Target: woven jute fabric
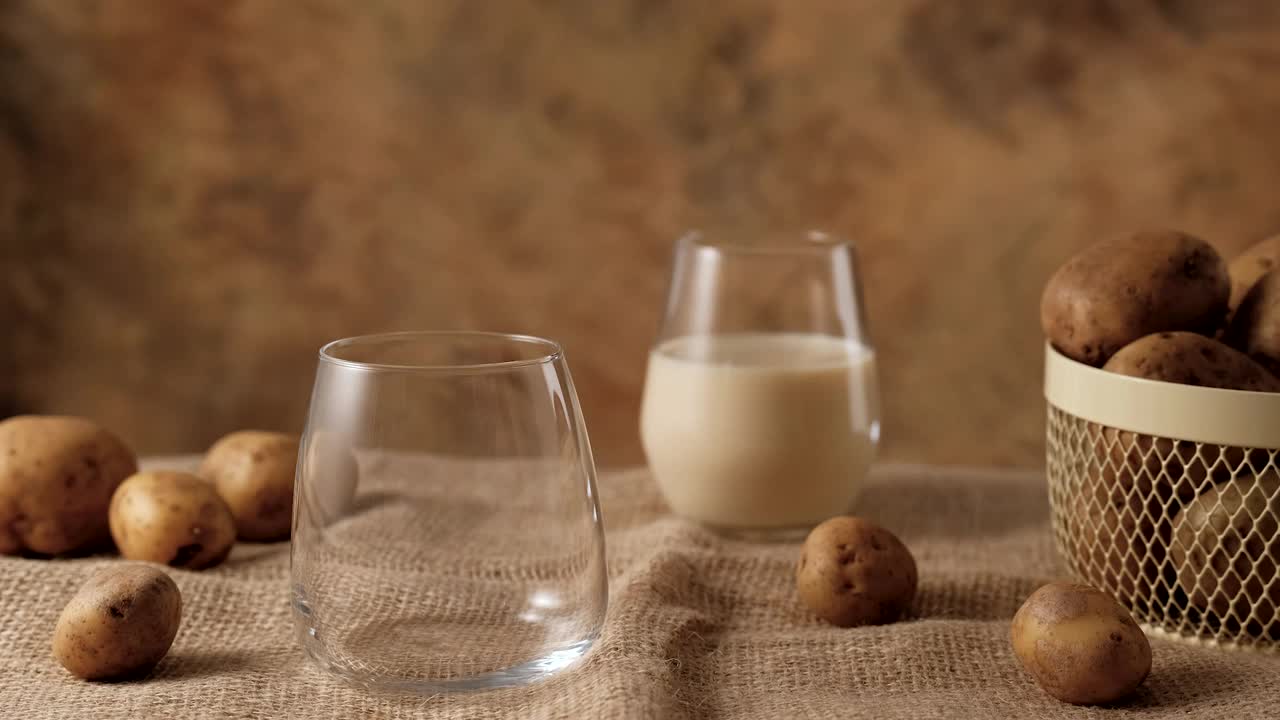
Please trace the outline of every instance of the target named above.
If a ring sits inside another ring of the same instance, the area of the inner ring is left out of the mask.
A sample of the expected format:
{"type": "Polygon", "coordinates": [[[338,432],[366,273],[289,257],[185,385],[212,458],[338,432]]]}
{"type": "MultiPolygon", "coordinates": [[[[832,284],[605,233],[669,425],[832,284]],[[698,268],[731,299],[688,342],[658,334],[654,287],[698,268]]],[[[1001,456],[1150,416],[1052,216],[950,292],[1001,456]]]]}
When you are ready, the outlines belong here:
{"type": "Polygon", "coordinates": [[[169,655],[146,680],[112,684],[83,682],[70,677],[49,653],[52,629],[62,606],[91,572],[118,560],[103,557],[58,561],[0,558],[0,716],[19,718],[416,718],[1073,718],[1096,717],[1260,718],[1280,716],[1280,660],[1270,656],[1213,649],[1153,638],[1154,672],[1130,702],[1111,709],[1066,706],[1044,695],[1020,669],[1009,648],[1009,619],[1030,591],[1064,572],[1052,546],[1044,478],[1042,474],[894,466],[877,468],[858,512],[895,531],[916,554],[921,587],[909,617],[893,625],[851,629],[828,627],[805,612],[794,595],[793,574],[799,543],[756,543],[725,539],[669,514],[646,471],[603,473],[598,488],[607,528],[610,601],[605,631],[584,663],[538,685],[489,692],[418,697],[373,693],[350,686],[309,665],[294,641],[289,600],[288,545],[239,545],[225,565],[203,572],[171,571],[184,596],[184,623],[169,655]]]}

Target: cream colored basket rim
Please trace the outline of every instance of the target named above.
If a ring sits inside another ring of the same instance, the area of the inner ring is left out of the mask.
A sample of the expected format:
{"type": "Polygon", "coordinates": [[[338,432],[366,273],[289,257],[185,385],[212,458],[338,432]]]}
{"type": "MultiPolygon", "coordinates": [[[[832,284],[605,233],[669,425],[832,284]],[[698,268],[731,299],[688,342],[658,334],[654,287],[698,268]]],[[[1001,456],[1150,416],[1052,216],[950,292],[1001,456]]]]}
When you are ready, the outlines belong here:
{"type": "Polygon", "coordinates": [[[1280,448],[1280,394],[1199,387],[1154,381],[1111,373],[1070,359],[1046,343],[1045,396],[1049,403],[1063,411],[1098,424],[1149,435],[1220,445],[1261,448],[1280,448]]]}

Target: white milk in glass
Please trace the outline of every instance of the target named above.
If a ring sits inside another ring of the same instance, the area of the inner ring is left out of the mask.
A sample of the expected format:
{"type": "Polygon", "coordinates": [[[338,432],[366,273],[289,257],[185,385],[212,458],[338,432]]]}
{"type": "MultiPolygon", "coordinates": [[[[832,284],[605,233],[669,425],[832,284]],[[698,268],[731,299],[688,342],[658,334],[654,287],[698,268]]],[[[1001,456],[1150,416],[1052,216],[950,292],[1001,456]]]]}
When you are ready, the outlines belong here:
{"type": "Polygon", "coordinates": [[[874,354],[869,348],[848,339],[815,334],[749,333],[674,338],[657,346],[650,355],[641,416],[642,438],[651,469],[674,511],[713,526],[748,529],[809,526],[848,510],[855,501],[874,457],[878,431],[874,354]]]}

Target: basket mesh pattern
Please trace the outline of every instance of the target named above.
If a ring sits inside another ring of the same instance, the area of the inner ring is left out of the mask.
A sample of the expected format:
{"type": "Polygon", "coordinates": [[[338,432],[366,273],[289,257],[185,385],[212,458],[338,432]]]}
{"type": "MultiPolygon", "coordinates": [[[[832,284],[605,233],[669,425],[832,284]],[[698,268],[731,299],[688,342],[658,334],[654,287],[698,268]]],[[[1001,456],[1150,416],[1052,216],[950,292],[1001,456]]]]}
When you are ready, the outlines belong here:
{"type": "Polygon", "coordinates": [[[1076,577],[1115,596],[1143,624],[1177,637],[1275,652],[1280,641],[1280,577],[1280,458],[1276,450],[1213,445],[1123,431],[1089,422],[1050,405],[1048,411],[1047,472],[1057,548],[1076,577]]]}

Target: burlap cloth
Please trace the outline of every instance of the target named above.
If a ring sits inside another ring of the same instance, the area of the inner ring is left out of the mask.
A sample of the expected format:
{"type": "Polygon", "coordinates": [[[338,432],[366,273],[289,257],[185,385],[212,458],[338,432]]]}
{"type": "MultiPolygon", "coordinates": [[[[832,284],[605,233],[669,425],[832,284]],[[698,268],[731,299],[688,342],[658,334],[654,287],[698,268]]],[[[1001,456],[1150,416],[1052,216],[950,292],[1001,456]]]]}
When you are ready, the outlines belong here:
{"type": "Polygon", "coordinates": [[[185,599],[184,623],[169,655],[147,681],[99,685],[73,680],[50,656],[49,639],[60,609],[88,573],[112,559],[42,561],[0,557],[0,715],[18,718],[339,718],[364,717],[523,718],[1001,718],[1157,717],[1208,718],[1280,717],[1280,659],[1153,640],[1155,670],[1131,703],[1111,709],[1069,707],[1046,697],[1021,671],[1008,648],[1008,621],[1027,593],[1062,571],[1051,546],[1044,479],[1040,474],[910,467],[880,467],[859,511],[899,533],[918,559],[921,584],[910,619],[890,626],[842,630],[821,624],[798,606],[791,582],[797,544],[760,545],[723,539],[668,514],[645,471],[605,473],[598,482],[607,530],[611,597],[605,634],[584,664],[542,684],[509,690],[421,698],[380,695],[346,686],[308,665],[294,643],[287,592],[287,545],[239,545],[225,566],[205,572],[172,571],[185,599]]]}

